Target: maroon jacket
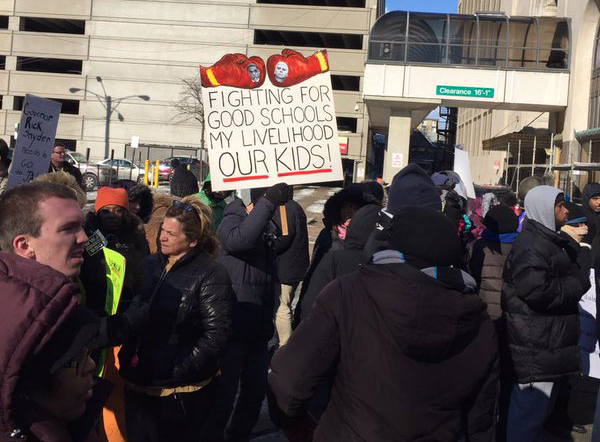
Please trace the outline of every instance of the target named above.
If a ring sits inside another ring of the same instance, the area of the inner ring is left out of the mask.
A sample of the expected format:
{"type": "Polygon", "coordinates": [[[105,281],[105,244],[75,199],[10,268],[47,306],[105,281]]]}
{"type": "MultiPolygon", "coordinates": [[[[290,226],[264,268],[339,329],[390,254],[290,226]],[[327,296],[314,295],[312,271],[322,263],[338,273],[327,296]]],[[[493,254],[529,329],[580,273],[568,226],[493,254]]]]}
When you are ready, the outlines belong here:
{"type": "Polygon", "coordinates": [[[40,352],[65,321],[82,308],[79,304],[78,288],[63,275],[49,267],[11,253],[0,252],[0,442],[23,440],[10,435],[17,429],[27,436],[27,441],[57,442],[90,441],[89,436],[100,410],[94,398],[90,399],[85,415],[67,429],[42,410],[36,410],[31,406],[24,410],[17,410],[15,406],[14,393],[24,362],[40,352]],[[84,421],[87,428],[80,427],[84,421]],[[77,437],[72,431],[76,428],[77,437]]]}

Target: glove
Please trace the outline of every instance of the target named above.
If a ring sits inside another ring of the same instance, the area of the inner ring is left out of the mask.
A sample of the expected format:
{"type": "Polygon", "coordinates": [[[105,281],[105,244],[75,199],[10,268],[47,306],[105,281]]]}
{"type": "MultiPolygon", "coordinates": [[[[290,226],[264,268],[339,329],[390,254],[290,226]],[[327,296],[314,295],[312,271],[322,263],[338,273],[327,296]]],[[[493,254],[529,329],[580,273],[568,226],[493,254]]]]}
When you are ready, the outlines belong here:
{"type": "Polygon", "coordinates": [[[584,225],[579,227],[569,226],[571,225],[566,225],[561,228],[561,231],[565,233],[578,243],[581,243],[582,238],[588,233],[588,228],[584,225]]]}
{"type": "Polygon", "coordinates": [[[132,332],[136,332],[142,329],[148,323],[150,318],[149,312],[150,304],[142,302],[141,295],[137,295],[131,302],[128,308],[125,312],[121,314],[123,318],[132,332]]]}
{"type": "Polygon", "coordinates": [[[265,193],[264,197],[274,205],[277,206],[284,204],[291,199],[291,194],[289,187],[286,183],[279,183],[267,189],[265,193]]]}
{"type": "Polygon", "coordinates": [[[284,49],[281,54],[271,55],[267,61],[267,71],[272,84],[279,87],[288,87],[302,82],[320,73],[329,71],[327,50],[318,51],[309,57],[305,57],[298,52],[290,49],[284,49]]]}
{"type": "Polygon", "coordinates": [[[220,86],[227,86],[245,89],[253,89],[262,86],[266,77],[265,62],[259,56],[253,56],[249,58],[242,54],[226,54],[216,63],[208,68],[200,66],[201,85],[208,88],[220,86]]]}

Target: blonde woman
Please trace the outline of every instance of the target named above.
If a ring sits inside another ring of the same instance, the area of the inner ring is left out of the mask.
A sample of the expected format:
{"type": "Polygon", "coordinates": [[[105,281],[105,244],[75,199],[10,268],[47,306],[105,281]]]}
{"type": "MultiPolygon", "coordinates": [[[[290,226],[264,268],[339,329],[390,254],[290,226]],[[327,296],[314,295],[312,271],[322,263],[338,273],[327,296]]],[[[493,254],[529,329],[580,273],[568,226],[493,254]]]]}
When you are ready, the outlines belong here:
{"type": "Polygon", "coordinates": [[[159,251],[144,262],[145,275],[142,293],[144,300],[150,304],[150,322],[137,338],[126,344],[120,354],[121,372],[125,380],[125,414],[128,442],[142,441],[146,442],[172,440],[180,442],[197,441],[205,419],[214,402],[214,379],[218,371],[218,361],[229,339],[231,324],[232,293],[230,280],[225,268],[214,259],[217,251],[217,241],[212,230],[210,209],[191,196],[180,201],[176,200],[167,211],[159,233],[159,251]]]}

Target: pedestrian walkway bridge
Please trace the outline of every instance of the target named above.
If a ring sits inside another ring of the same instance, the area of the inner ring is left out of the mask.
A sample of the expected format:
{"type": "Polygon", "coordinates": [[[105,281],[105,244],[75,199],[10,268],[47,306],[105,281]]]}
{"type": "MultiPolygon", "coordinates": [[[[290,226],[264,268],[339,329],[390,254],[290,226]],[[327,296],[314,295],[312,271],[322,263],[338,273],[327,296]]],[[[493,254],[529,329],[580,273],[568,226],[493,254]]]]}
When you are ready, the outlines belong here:
{"type": "MultiPolygon", "coordinates": [[[[368,56],[364,77],[363,100],[367,104],[372,127],[384,129],[389,126],[389,119],[395,112],[418,111],[420,117],[437,106],[456,107],[471,107],[539,111],[560,111],[567,106],[569,83],[569,19],[550,17],[512,17],[496,14],[481,14],[469,15],[418,13],[395,11],[381,16],[372,27],[369,43],[368,56]]],[[[418,119],[413,112],[413,126],[418,119]]]]}

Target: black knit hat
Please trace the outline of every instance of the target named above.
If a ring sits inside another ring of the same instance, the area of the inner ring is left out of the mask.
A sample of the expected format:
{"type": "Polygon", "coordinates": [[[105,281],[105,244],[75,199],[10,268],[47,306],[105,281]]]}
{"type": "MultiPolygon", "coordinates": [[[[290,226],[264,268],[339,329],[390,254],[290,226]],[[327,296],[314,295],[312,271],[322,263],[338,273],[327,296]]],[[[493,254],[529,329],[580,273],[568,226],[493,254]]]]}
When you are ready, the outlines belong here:
{"type": "Polygon", "coordinates": [[[402,207],[411,206],[426,207],[436,210],[441,210],[441,202],[440,193],[427,173],[417,164],[411,163],[395,175],[389,189],[387,211],[394,216],[402,207]]]}
{"type": "Polygon", "coordinates": [[[490,231],[497,234],[511,233],[517,231],[519,224],[518,218],[511,208],[503,204],[499,204],[491,208],[487,213],[483,221],[484,226],[490,231]]]}
{"type": "Polygon", "coordinates": [[[565,205],[569,212],[568,217],[566,224],[578,226],[576,225],[587,223],[587,219],[584,212],[580,206],[576,204],[568,201],[565,205]]]}
{"type": "Polygon", "coordinates": [[[420,268],[434,266],[449,266],[460,263],[461,257],[461,244],[457,233],[448,218],[438,211],[429,208],[417,207],[401,207],[391,221],[389,228],[389,237],[388,242],[391,249],[400,251],[404,254],[409,264],[415,263],[420,268]]]}

